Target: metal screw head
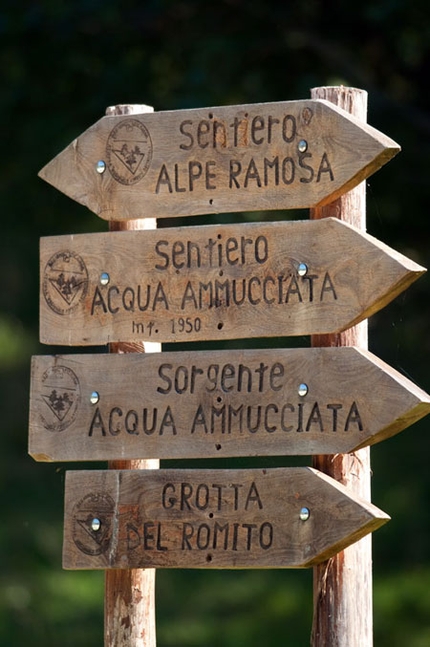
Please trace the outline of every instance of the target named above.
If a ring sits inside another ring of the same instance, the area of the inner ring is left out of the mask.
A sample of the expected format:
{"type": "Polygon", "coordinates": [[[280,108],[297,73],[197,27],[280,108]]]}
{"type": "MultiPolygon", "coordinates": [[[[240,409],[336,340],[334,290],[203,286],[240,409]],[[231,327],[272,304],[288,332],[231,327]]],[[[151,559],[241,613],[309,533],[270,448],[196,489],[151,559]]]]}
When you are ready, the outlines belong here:
{"type": "Polygon", "coordinates": [[[93,518],[91,522],[91,528],[93,532],[97,532],[99,531],[101,527],[101,523],[100,519],[96,518],[93,518]]]}
{"type": "Polygon", "coordinates": [[[302,507],[300,510],[299,517],[301,521],[306,521],[309,519],[310,515],[310,510],[306,507],[302,507]]]}
{"type": "Polygon", "coordinates": [[[93,405],[97,403],[98,403],[99,399],[99,393],[95,391],[93,391],[90,396],[90,401],[93,405]]]}
{"type": "Polygon", "coordinates": [[[308,270],[308,266],[304,263],[299,263],[297,270],[299,276],[304,276],[307,274],[308,270]]]}
{"type": "Polygon", "coordinates": [[[298,395],[301,397],[303,397],[307,395],[308,391],[308,385],[304,383],[300,383],[298,389],[298,395]]]}
{"type": "Polygon", "coordinates": [[[102,272],[100,276],[100,281],[101,285],[106,285],[109,283],[110,279],[110,277],[108,273],[106,272],[102,272]]]}
{"type": "Polygon", "coordinates": [[[308,148],[308,144],[306,140],[303,139],[299,141],[298,146],[298,151],[302,153],[306,152],[307,148],[308,148]]]}
{"type": "Polygon", "coordinates": [[[106,164],[103,160],[99,160],[96,164],[96,169],[97,173],[102,174],[105,172],[106,168],[106,164]]]}

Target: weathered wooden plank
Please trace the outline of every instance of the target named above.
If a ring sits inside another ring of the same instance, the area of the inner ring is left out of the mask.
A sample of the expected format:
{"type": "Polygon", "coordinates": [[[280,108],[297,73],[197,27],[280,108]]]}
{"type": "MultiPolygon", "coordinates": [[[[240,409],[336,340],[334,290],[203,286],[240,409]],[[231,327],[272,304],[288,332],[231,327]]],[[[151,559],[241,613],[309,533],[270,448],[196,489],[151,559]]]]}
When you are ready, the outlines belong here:
{"type": "Polygon", "coordinates": [[[401,149],[394,141],[368,125],[361,123],[342,109],[322,100],[302,100],[296,101],[149,113],[140,115],[104,117],[81,135],[42,169],[38,175],[106,220],[181,216],[236,211],[301,208],[327,203],[358,184],[392,158],[401,149]]]}
{"type": "Polygon", "coordinates": [[[37,460],[49,461],[98,460],[144,458],[174,458],[345,453],[364,445],[377,443],[400,431],[430,411],[430,396],[369,352],[347,348],[241,350],[168,353],[160,355],[77,355],[33,358],[30,404],[30,433],[29,452],[37,460]]]}
{"type": "Polygon", "coordinates": [[[267,568],[271,567],[296,568],[310,566],[330,557],[338,551],[387,522],[390,518],[375,506],[354,496],[333,479],[308,467],[251,470],[159,470],[151,472],[133,470],[117,471],[75,471],[66,473],[65,526],[63,553],[63,567],[69,569],[156,568],[267,568]]]}
{"type": "Polygon", "coordinates": [[[68,345],[91,345],[117,341],[145,340],[158,342],[299,335],[339,331],[369,316],[384,306],[424,272],[423,268],[375,239],[336,219],[319,221],[287,222],[178,228],[140,232],[117,232],[43,238],[41,244],[40,338],[45,343],[68,345]]]}

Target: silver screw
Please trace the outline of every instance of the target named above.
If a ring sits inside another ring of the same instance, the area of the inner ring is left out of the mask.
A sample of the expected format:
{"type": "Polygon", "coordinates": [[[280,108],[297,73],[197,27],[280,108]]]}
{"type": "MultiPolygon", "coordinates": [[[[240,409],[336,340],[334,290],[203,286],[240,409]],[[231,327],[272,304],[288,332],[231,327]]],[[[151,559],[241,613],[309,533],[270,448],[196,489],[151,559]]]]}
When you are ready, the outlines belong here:
{"type": "Polygon", "coordinates": [[[106,272],[102,272],[100,276],[100,281],[101,285],[106,285],[109,283],[110,279],[110,277],[108,273],[106,272]]]}
{"type": "Polygon", "coordinates": [[[101,522],[100,519],[96,518],[93,518],[91,524],[91,528],[93,532],[97,532],[99,531],[101,526],[101,522]]]}
{"type": "Polygon", "coordinates": [[[300,263],[298,266],[297,273],[298,271],[299,276],[304,276],[307,274],[308,270],[308,266],[304,263],[300,263]]]}
{"type": "Polygon", "coordinates": [[[93,405],[97,403],[98,403],[99,399],[99,393],[95,391],[93,391],[90,396],[90,401],[93,405]]]}
{"type": "Polygon", "coordinates": [[[96,164],[96,169],[97,173],[102,174],[104,173],[106,169],[106,165],[104,161],[103,160],[99,160],[96,164]]]}
{"type": "Polygon", "coordinates": [[[307,395],[308,391],[308,385],[304,383],[300,383],[298,389],[298,395],[301,397],[303,397],[307,395]]]}
{"type": "Polygon", "coordinates": [[[306,521],[309,519],[310,515],[310,510],[306,507],[302,507],[300,510],[299,517],[301,521],[306,521]]]}
{"type": "Polygon", "coordinates": [[[303,139],[304,140],[300,140],[298,144],[298,148],[299,152],[303,153],[307,151],[308,145],[307,141],[303,139]]]}

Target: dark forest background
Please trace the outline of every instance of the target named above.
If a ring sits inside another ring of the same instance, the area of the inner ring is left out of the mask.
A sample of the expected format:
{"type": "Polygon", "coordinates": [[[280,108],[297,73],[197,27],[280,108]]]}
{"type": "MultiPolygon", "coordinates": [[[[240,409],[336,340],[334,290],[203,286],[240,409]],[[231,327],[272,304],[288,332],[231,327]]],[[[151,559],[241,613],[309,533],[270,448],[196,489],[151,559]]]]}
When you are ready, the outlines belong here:
{"type": "MultiPolygon", "coordinates": [[[[26,454],[30,356],[59,351],[38,343],[38,240],[40,236],[107,230],[107,224],[36,177],[38,171],[73,139],[102,116],[107,106],[119,103],[146,103],[158,110],[308,98],[313,86],[343,84],[369,91],[369,123],[396,140],[404,150],[368,181],[368,232],[426,267],[430,264],[428,191],[430,167],[429,70],[430,18],[428,0],[294,1],[219,0],[215,3],[195,0],[38,0],[3,0],[0,10],[0,95],[2,159],[0,178],[1,212],[0,257],[0,388],[2,423],[0,461],[1,514],[0,535],[0,646],[89,647],[103,645],[103,572],[63,572],[61,566],[64,471],[88,465],[36,463],[26,454]]],[[[302,646],[309,644],[312,612],[312,571],[164,571],[157,572],[157,627],[159,647],[302,646]]],[[[430,643],[429,485],[429,420],[425,420],[372,449],[374,503],[392,516],[392,521],[374,535],[375,647],[427,647],[430,643]]],[[[370,321],[370,350],[425,389],[430,391],[430,278],[424,277],[370,321]]],[[[301,464],[309,459],[267,460],[265,464],[301,464]]],[[[217,461],[216,467],[253,464],[259,461],[217,461]]],[[[307,218],[304,211],[276,214],[276,218],[307,218]]],[[[258,218],[270,220],[275,214],[260,213],[258,218]]],[[[191,218],[186,224],[200,224],[206,220],[191,218]]],[[[236,215],[230,221],[246,220],[246,215],[236,215]]],[[[183,461],[181,466],[198,465],[195,461],[183,461]]]]}

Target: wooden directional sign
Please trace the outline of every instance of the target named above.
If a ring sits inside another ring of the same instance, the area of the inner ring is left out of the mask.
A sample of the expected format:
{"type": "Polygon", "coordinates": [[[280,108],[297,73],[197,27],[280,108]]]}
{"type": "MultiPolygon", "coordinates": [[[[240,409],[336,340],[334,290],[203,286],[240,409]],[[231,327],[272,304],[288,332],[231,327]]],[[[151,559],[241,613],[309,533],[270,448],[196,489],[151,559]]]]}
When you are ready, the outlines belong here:
{"type": "Polygon", "coordinates": [[[144,340],[157,342],[281,336],[336,332],[346,328],[369,316],[389,302],[424,272],[423,268],[370,236],[332,218],[317,221],[289,222],[177,228],[149,231],[117,232],[44,238],[41,242],[41,311],[40,334],[41,342],[66,345],[93,345],[116,341],[144,340]]]}
{"type": "Polygon", "coordinates": [[[303,100],[298,101],[149,113],[140,115],[104,117],[81,135],[40,171],[41,177],[106,220],[181,216],[236,211],[305,208],[327,203],[354,187],[392,158],[401,149],[394,141],[331,103],[321,100],[303,100]]]}
{"type": "Polygon", "coordinates": [[[430,396],[370,353],[350,347],[336,348],[243,350],[156,354],[43,356],[33,358],[30,404],[30,454],[37,460],[49,461],[98,460],[142,458],[175,458],[348,453],[364,445],[381,442],[430,412],[430,396]]]}
{"type": "Polygon", "coordinates": [[[171,470],[79,471],[66,473],[65,522],[63,567],[69,569],[92,569],[166,567],[196,568],[307,567],[323,561],[388,521],[389,517],[375,506],[349,493],[347,489],[326,475],[307,467],[260,470],[171,470]]]}

